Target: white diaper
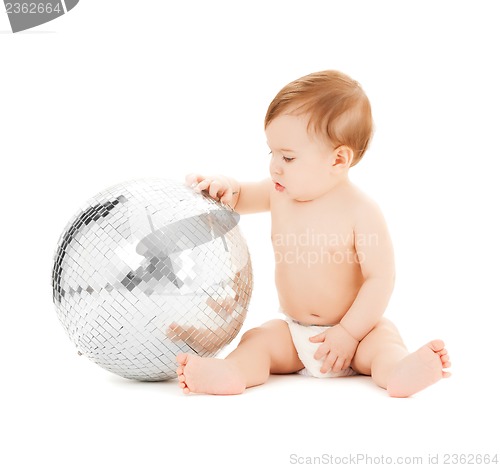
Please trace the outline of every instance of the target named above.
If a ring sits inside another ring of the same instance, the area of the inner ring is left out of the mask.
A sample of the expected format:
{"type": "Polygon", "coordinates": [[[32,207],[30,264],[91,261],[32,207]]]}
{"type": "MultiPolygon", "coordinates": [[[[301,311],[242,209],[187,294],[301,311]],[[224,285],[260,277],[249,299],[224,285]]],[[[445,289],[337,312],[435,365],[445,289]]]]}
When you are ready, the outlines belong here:
{"type": "Polygon", "coordinates": [[[292,339],[298,354],[299,358],[306,367],[297,373],[320,378],[333,377],[342,377],[356,375],[356,372],[350,367],[344,370],[337,372],[330,371],[326,373],[319,372],[324,360],[318,360],[314,358],[314,354],[321,343],[313,343],[308,338],[319,334],[332,327],[328,326],[305,325],[293,320],[285,314],[285,319],[288,324],[292,339]]]}

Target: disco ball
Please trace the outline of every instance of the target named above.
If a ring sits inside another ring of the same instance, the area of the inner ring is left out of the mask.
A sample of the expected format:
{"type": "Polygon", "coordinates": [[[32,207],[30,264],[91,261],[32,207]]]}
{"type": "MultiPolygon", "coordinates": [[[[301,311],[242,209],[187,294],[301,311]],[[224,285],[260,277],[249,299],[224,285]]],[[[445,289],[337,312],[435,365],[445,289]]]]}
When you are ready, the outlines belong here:
{"type": "Polygon", "coordinates": [[[164,179],[139,179],[116,185],[98,194],[87,202],[68,223],[59,240],[55,255],[52,275],[53,299],[59,319],[79,352],[107,370],[126,378],[150,381],[165,380],[176,377],[176,355],[182,352],[193,352],[201,356],[213,356],[237,335],[245,319],[252,291],[252,268],[247,245],[237,225],[239,217],[235,212],[205,195],[196,192],[182,183],[164,179]]]}

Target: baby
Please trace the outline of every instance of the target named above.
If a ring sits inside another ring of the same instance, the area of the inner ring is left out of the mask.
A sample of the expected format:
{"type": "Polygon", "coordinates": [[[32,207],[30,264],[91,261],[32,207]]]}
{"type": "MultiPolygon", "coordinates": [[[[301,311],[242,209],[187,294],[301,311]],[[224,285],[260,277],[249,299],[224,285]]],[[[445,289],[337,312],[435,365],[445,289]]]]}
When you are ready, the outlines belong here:
{"type": "Polygon", "coordinates": [[[240,214],[270,211],[272,222],[271,236],[275,254],[275,279],[283,319],[271,320],[244,333],[237,348],[224,359],[206,358],[184,353],[177,356],[179,385],[185,393],[239,394],[249,387],[263,384],[271,374],[303,373],[317,377],[336,377],[357,374],[368,375],[392,397],[408,397],[451,374],[443,369],[451,366],[443,341],[436,339],[409,354],[395,325],[383,316],[393,289],[395,279],[393,249],[385,221],[379,207],[348,179],[349,169],[362,159],[372,136],[371,106],[360,84],[339,71],[322,71],[297,79],[283,88],[270,104],[265,119],[265,131],[270,151],[270,178],[256,183],[240,183],[230,177],[191,175],[186,178],[187,183],[230,206],[240,214]]]}

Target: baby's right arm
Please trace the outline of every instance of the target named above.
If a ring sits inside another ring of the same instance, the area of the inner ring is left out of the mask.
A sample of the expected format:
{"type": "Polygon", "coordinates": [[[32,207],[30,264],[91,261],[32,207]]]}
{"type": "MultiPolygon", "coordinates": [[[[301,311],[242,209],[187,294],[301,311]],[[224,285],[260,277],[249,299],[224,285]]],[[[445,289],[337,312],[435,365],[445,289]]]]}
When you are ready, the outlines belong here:
{"type": "Polygon", "coordinates": [[[272,187],[272,183],[271,179],[267,179],[257,182],[240,183],[234,179],[229,177],[219,175],[211,176],[203,176],[199,174],[191,174],[186,177],[186,183],[198,192],[205,191],[213,198],[228,205],[240,214],[246,214],[267,211],[270,209],[270,195],[272,187]]]}

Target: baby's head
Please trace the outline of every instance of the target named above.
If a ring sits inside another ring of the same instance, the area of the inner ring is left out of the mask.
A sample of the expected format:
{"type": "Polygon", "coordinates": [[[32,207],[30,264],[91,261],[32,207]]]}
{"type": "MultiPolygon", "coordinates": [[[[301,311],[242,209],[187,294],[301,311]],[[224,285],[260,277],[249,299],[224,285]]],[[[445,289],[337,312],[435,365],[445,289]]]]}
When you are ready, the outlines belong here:
{"type": "Polygon", "coordinates": [[[311,73],[288,84],[278,93],[269,106],[265,119],[265,129],[276,117],[286,114],[300,116],[306,115],[309,119],[307,128],[328,145],[334,148],[345,146],[351,149],[353,154],[351,167],[358,163],[364,155],[372,136],[373,128],[370,103],[359,83],[342,73],[334,70],[311,73]]]}

